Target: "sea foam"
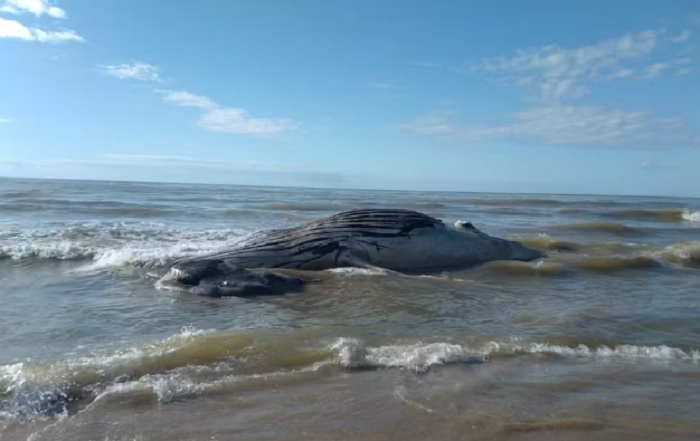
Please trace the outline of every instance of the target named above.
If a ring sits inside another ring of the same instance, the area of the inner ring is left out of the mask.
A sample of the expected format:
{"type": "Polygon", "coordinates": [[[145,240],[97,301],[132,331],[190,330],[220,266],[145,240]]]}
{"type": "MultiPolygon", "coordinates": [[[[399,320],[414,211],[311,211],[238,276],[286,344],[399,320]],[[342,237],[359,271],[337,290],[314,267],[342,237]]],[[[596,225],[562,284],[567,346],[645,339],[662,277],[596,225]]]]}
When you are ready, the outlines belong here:
{"type": "MultiPolygon", "coordinates": [[[[654,346],[620,345],[616,346],[554,345],[544,342],[528,342],[515,339],[494,340],[475,343],[444,341],[401,341],[386,339],[373,343],[354,337],[342,337],[330,341],[323,339],[300,344],[300,335],[253,330],[237,332],[194,329],[189,326],[166,339],[121,350],[104,351],[84,356],[66,355],[66,359],[49,362],[36,362],[28,360],[0,366],[0,415],[11,418],[43,418],[70,414],[103,399],[116,395],[137,394],[162,403],[204,393],[220,393],[241,382],[264,380],[272,377],[314,373],[322,369],[364,370],[369,369],[402,369],[410,372],[423,373],[443,365],[456,364],[483,364],[505,357],[545,354],[552,356],[585,360],[618,360],[661,361],[665,363],[700,363],[700,350],[684,349],[664,345],[654,346]]],[[[532,363],[551,363],[552,359],[533,359],[532,363]]]]}
{"type": "Polygon", "coordinates": [[[691,222],[700,222],[700,211],[695,211],[685,210],[682,212],[682,216],[683,220],[691,222]]]}
{"type": "Polygon", "coordinates": [[[116,223],[84,222],[60,228],[52,228],[0,231],[0,258],[10,258],[16,260],[46,259],[65,260],[92,260],[91,268],[101,268],[119,266],[136,262],[143,263],[162,264],[170,259],[187,255],[196,255],[235,245],[246,238],[249,231],[232,228],[193,230],[169,227],[156,223],[116,223]]]}

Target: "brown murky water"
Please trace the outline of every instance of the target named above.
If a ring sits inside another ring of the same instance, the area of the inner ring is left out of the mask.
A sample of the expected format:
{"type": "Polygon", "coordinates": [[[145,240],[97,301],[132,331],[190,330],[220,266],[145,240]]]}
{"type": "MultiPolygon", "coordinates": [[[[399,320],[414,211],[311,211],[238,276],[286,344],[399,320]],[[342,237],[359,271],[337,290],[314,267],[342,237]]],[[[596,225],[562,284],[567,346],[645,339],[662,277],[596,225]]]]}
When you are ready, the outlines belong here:
{"type": "Polygon", "coordinates": [[[545,440],[697,440],[700,432],[700,200],[667,198],[395,192],[62,181],[0,180],[0,314],[0,440],[297,440],[388,439],[545,440]],[[549,253],[540,262],[497,262],[457,272],[411,276],[377,274],[366,270],[344,269],[322,272],[306,292],[276,297],[237,299],[203,299],[155,290],[147,269],[133,267],[132,262],[157,262],[241,243],[247,234],[260,229],[293,225],[345,209],[368,206],[416,209],[446,220],[467,219],[489,234],[522,240],[549,253]]]}

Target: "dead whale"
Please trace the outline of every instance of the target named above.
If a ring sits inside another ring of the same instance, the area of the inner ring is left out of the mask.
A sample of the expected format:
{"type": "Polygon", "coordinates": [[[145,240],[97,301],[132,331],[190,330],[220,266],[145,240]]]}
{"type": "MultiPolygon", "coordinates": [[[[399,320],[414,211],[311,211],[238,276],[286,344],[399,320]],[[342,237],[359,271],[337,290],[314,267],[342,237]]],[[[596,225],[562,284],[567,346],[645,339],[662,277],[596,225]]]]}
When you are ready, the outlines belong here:
{"type": "Polygon", "coordinates": [[[417,211],[395,209],[363,209],[343,212],[293,228],[267,231],[256,234],[241,247],[176,261],[165,276],[158,281],[159,288],[178,289],[209,296],[239,296],[277,294],[301,289],[306,282],[300,278],[273,272],[278,268],[316,271],[340,267],[358,267],[406,273],[422,273],[464,268],[493,260],[513,260],[530,261],[545,256],[541,251],[529,248],[518,242],[490,236],[474,227],[470,222],[457,221],[453,226],[417,211]],[[249,271],[262,268],[266,271],[249,271]]]}

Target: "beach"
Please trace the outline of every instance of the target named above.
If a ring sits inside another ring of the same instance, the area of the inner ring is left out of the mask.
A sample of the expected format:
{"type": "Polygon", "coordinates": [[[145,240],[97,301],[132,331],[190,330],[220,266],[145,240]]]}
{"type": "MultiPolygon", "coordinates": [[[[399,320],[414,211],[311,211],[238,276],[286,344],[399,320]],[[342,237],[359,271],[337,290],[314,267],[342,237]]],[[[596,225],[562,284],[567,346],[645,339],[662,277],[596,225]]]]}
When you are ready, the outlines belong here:
{"type": "Polygon", "coordinates": [[[20,179],[0,179],[0,420],[0,440],[395,440],[584,440],[697,440],[700,430],[700,199],[665,197],[352,190],[281,187],[20,179]],[[465,219],[487,234],[519,241],[545,252],[548,257],[532,262],[499,261],[461,270],[399,276],[356,267],[320,271],[303,292],[267,297],[211,299],[155,289],[154,284],[170,260],[243,245],[249,235],[264,229],[291,227],[348,209],[381,207],[416,210],[450,223],[465,219]]]}

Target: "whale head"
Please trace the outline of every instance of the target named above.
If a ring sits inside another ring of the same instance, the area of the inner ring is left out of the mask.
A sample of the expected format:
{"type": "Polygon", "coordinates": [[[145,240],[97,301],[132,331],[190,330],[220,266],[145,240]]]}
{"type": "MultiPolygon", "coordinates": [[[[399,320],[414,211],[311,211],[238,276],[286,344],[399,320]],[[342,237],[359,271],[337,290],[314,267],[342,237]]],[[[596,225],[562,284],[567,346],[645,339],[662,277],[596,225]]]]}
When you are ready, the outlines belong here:
{"type": "Polygon", "coordinates": [[[479,230],[470,222],[460,220],[455,222],[454,226],[457,231],[463,235],[467,236],[472,242],[478,244],[478,250],[482,261],[499,260],[508,260],[531,261],[547,256],[542,251],[528,247],[519,242],[491,236],[479,230]]]}

